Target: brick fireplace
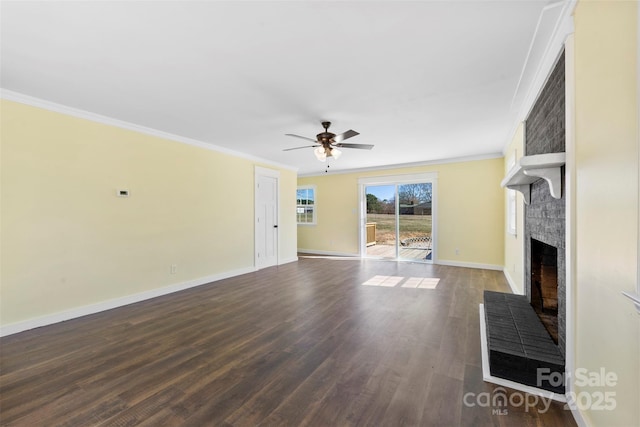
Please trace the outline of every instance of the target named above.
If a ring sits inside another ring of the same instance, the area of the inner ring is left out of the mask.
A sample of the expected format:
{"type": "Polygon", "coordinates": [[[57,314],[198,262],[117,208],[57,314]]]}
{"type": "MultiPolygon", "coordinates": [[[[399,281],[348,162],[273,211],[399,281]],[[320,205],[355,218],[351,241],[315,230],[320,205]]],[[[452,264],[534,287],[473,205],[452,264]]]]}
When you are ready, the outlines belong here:
{"type": "MultiPolygon", "coordinates": [[[[562,355],[565,356],[566,328],[566,309],[565,200],[564,194],[558,199],[551,197],[549,186],[544,180],[538,180],[531,185],[530,203],[524,209],[525,271],[525,294],[554,339],[562,355]],[[539,296],[540,292],[549,293],[551,288],[555,288],[554,297],[548,299],[546,308],[541,307],[540,302],[544,303],[545,295],[539,296]],[[545,282],[555,279],[556,283],[552,285],[546,284],[544,289],[538,287],[541,283],[542,275],[546,275],[545,282]],[[536,266],[536,262],[543,262],[543,266],[536,266]]],[[[560,153],[565,151],[565,96],[564,73],[564,53],[557,63],[544,88],[525,123],[525,156],[552,153],[560,153]]]]}
{"type": "Polygon", "coordinates": [[[558,344],[558,293],[557,248],[539,241],[532,239],[531,244],[531,272],[530,303],[536,313],[542,322],[545,328],[555,343],[558,344]]]}
{"type": "Polygon", "coordinates": [[[524,217],[524,295],[485,291],[484,298],[484,311],[490,376],[562,394],[566,391],[564,385],[547,381],[540,377],[541,371],[564,376],[566,353],[566,301],[565,200],[564,191],[565,113],[564,52],[560,57],[525,122],[525,136],[523,156],[505,178],[502,185],[522,192],[525,200],[524,217]]]}

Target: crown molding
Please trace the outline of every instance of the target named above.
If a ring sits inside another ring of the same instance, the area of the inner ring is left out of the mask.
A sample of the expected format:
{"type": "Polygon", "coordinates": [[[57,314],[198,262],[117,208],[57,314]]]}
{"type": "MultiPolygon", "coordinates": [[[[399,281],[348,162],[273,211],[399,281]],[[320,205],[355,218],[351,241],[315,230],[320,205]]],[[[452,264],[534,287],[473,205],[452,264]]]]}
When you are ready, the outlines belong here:
{"type": "MultiPolygon", "coordinates": [[[[380,166],[347,169],[332,171],[331,175],[336,175],[367,172],[374,171],[387,171],[397,169],[401,169],[426,166],[447,164],[452,163],[458,163],[493,159],[505,157],[503,153],[489,153],[478,155],[450,158],[426,161],[407,163],[391,164],[380,166]]],[[[326,176],[328,174],[324,172],[313,172],[315,173],[303,174],[305,173],[297,175],[300,177],[326,176]]]]}
{"type": "Polygon", "coordinates": [[[0,91],[0,98],[11,101],[91,121],[172,141],[229,155],[241,158],[265,165],[275,167],[292,171],[297,173],[298,168],[293,166],[276,162],[202,141],[162,131],[94,113],[45,100],[2,88],[0,91]]]}

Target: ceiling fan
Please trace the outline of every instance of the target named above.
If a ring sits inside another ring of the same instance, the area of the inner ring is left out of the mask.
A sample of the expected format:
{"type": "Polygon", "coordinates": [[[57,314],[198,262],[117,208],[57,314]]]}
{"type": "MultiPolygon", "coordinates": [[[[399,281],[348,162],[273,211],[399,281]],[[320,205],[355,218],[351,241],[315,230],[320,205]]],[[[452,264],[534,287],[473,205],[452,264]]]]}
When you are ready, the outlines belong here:
{"type": "Polygon", "coordinates": [[[331,122],[326,121],[321,123],[324,128],[324,132],[318,134],[315,140],[310,138],[293,134],[284,134],[288,136],[304,139],[315,143],[311,145],[286,149],[282,151],[288,151],[306,148],[315,148],[314,153],[319,161],[326,161],[327,157],[339,158],[342,153],[338,148],[347,148],[371,150],[374,145],[366,144],[360,144],[344,143],[343,141],[349,138],[359,135],[359,133],[353,130],[349,130],[341,134],[337,135],[328,131],[331,124],[331,122]]]}

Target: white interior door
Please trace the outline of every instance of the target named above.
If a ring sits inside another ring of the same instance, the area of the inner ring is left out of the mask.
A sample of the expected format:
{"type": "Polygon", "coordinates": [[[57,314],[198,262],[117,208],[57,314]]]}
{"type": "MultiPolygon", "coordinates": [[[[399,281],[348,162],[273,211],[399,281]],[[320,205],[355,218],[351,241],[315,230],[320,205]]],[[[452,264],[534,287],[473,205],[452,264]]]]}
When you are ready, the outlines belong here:
{"type": "Polygon", "coordinates": [[[257,268],[264,268],[278,264],[278,225],[279,175],[277,171],[261,168],[256,168],[256,181],[255,204],[256,208],[255,223],[255,264],[257,268]]]}

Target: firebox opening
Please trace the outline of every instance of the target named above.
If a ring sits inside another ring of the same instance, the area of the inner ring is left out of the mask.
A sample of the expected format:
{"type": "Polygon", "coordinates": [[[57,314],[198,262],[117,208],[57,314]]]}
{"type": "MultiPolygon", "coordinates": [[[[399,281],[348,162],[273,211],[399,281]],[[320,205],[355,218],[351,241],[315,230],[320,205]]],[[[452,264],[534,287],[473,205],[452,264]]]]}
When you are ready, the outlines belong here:
{"type": "Polygon", "coordinates": [[[558,343],[558,253],[557,248],[535,239],[531,239],[531,304],[540,319],[556,344],[558,343]]]}

